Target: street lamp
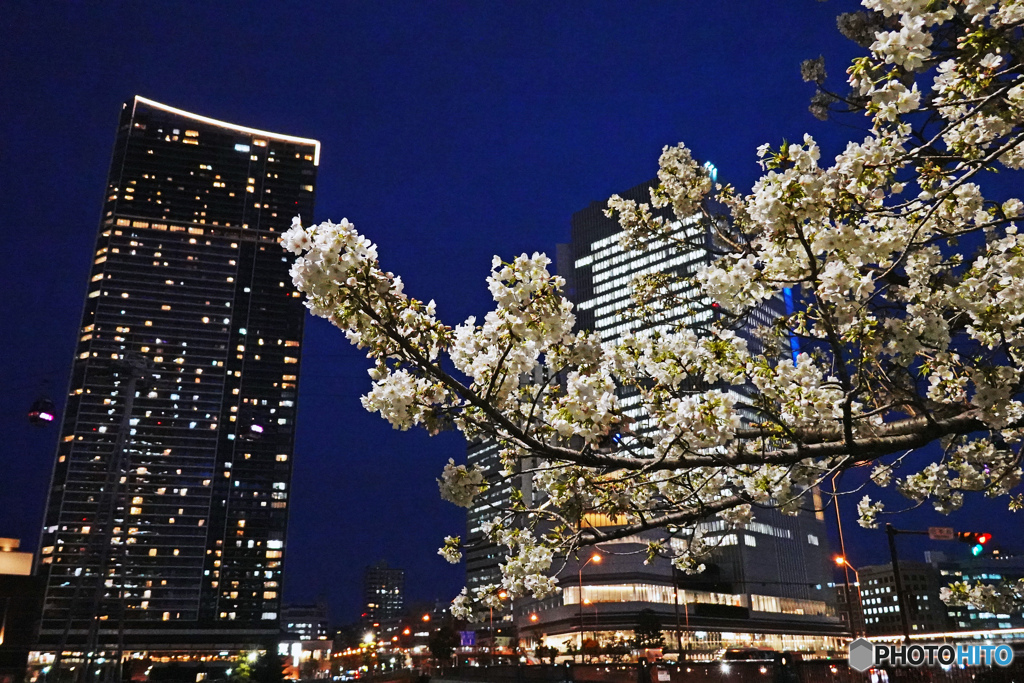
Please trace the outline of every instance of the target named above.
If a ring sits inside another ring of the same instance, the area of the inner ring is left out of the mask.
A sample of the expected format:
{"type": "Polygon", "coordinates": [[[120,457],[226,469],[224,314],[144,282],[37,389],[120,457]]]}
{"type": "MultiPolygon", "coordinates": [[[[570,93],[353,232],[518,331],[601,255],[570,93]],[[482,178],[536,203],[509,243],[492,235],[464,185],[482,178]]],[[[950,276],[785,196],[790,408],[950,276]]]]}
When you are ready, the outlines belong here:
{"type": "Polygon", "coordinates": [[[853,570],[858,588],[858,604],[859,602],[859,571],[851,565],[843,555],[839,555],[834,558],[836,565],[844,568],[843,577],[844,575],[845,591],[851,636],[855,637],[858,635],[855,630],[854,621],[854,610],[850,584],[848,578],[848,573],[846,569],[853,570]]]}
{"type": "Polygon", "coordinates": [[[600,554],[595,552],[587,561],[579,566],[579,601],[579,617],[580,639],[580,645],[579,649],[582,655],[583,643],[583,633],[584,629],[583,612],[583,595],[582,572],[585,567],[592,562],[599,564],[603,558],[600,554]]]}
{"type": "MultiPolygon", "coordinates": [[[[493,658],[493,653],[495,645],[495,638],[493,624],[493,604],[489,608],[489,649],[488,647],[489,660],[493,658]]],[[[505,590],[500,590],[497,595],[500,600],[504,600],[508,594],[505,590]]]]}

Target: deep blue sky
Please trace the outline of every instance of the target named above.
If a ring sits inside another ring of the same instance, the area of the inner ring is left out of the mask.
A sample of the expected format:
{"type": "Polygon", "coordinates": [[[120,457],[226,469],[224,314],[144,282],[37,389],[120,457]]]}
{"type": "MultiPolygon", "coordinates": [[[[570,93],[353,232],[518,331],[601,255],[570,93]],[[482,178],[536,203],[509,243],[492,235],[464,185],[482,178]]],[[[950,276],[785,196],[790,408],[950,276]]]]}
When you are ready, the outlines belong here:
{"type": "MultiPolygon", "coordinates": [[[[412,296],[437,299],[439,314],[452,324],[489,310],[485,281],[491,256],[546,251],[568,238],[571,213],[654,176],[661,146],[682,141],[719,167],[721,176],[747,190],[756,176],[755,147],[812,132],[832,154],[854,127],[816,122],[805,110],[812,89],[799,78],[799,61],[825,53],[831,76],[841,75],[854,49],[835,30],[834,15],[852,4],[840,1],[628,2],[344,2],[98,3],[5,1],[0,10],[0,228],[5,236],[0,263],[0,531],[35,546],[57,433],[31,428],[23,416],[43,386],[62,402],[120,105],[136,94],[230,122],[319,139],[323,144],[317,191],[317,219],[347,217],[379,245],[383,265],[402,275],[412,296]]],[[[368,388],[365,359],[322,321],[309,321],[304,352],[285,594],[292,602],[328,595],[338,623],[356,617],[361,568],[380,558],[407,569],[411,599],[451,598],[462,584],[461,568],[452,568],[435,554],[442,536],[463,531],[463,511],[439,500],[434,480],[447,458],[464,456],[461,438],[397,432],[359,407],[358,396],[368,388]]],[[[885,560],[884,534],[857,531],[847,525],[855,565],[885,560]]],[[[1020,528],[1020,519],[1000,514],[997,534],[1020,528]]],[[[989,514],[990,507],[975,507],[962,528],[989,514]]]]}

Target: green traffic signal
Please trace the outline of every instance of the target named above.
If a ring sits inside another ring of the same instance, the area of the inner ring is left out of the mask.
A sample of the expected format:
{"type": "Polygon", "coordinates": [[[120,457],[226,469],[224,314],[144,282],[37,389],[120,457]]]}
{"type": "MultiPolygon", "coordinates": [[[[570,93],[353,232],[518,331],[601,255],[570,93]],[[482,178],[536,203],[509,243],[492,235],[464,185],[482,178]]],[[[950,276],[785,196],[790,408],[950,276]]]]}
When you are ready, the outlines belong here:
{"type": "Polygon", "coordinates": [[[980,556],[984,551],[984,546],[992,537],[990,533],[970,532],[959,532],[958,538],[961,542],[973,544],[970,551],[973,556],[980,556]]]}

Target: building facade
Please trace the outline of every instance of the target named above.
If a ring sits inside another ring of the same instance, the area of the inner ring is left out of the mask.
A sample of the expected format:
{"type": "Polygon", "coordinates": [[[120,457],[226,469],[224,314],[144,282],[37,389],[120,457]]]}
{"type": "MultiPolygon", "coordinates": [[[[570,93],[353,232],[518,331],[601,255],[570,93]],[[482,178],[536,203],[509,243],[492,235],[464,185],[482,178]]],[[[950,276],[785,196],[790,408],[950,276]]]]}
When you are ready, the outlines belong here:
{"type": "Polygon", "coordinates": [[[277,637],[292,465],[298,378],[305,309],[290,285],[289,262],[277,242],[296,214],[312,221],[319,146],[317,141],[237,126],[136,97],[121,112],[72,371],[40,544],[40,559],[48,573],[39,649],[43,651],[107,651],[117,642],[128,648],[240,647],[277,637]]]}
{"type": "MultiPolygon", "coordinates": [[[[996,550],[989,554],[962,558],[952,558],[941,552],[926,553],[926,558],[938,573],[938,581],[941,587],[960,580],[972,585],[979,584],[990,585],[1002,588],[1012,586],[1024,578],[1024,556],[1006,553],[996,550]]],[[[1019,611],[1008,613],[996,613],[984,611],[968,605],[959,606],[945,605],[947,618],[952,629],[960,631],[1011,629],[1024,629],[1024,614],[1019,611]]]]}
{"type": "Polygon", "coordinates": [[[363,623],[372,628],[381,628],[385,631],[396,625],[398,619],[403,613],[405,605],[404,596],[405,570],[388,566],[386,561],[382,560],[365,568],[363,581],[364,609],[362,616],[363,623]]]}
{"type": "Polygon", "coordinates": [[[329,612],[327,603],[322,600],[312,604],[305,604],[285,605],[281,612],[281,632],[301,641],[326,640],[330,637],[329,612]]]}
{"type": "MultiPolygon", "coordinates": [[[[641,610],[652,610],[664,628],[666,648],[710,652],[722,647],[763,646],[777,649],[826,651],[839,649],[845,628],[835,612],[834,596],[829,588],[831,565],[821,499],[815,492],[808,496],[809,509],[791,517],[773,509],[757,510],[754,521],[737,530],[714,518],[701,525],[706,540],[717,547],[706,561],[707,571],[697,576],[682,575],[666,560],[644,563],[647,542],[657,539],[672,545],[686,542],[660,530],[620,539],[569,559],[560,578],[562,592],[546,600],[515,605],[520,633],[527,642],[565,647],[613,647],[628,643],[641,610]]],[[[708,335],[712,324],[723,322],[711,299],[691,280],[699,267],[713,258],[713,237],[705,222],[697,216],[672,221],[671,240],[653,240],[644,252],[630,252],[619,246],[620,225],[604,215],[605,204],[595,202],[572,217],[571,244],[560,249],[559,264],[571,264],[572,270],[565,274],[579,328],[594,330],[604,342],[613,342],[629,331],[683,326],[708,335]],[[632,282],[636,276],[661,272],[676,274],[682,281],[671,286],[675,301],[653,321],[633,318],[632,282]]],[[[737,330],[755,353],[766,347],[758,329],[769,325],[786,304],[781,297],[756,310],[737,330]]],[[[624,413],[636,421],[631,430],[642,436],[651,430],[640,408],[640,395],[627,389],[619,394],[624,413]]],[[[649,202],[649,182],[622,193],[623,198],[649,202]]],[[[585,523],[596,526],[614,525],[617,521],[591,513],[585,523]]],[[[779,353],[790,353],[788,340],[779,353]]]]}
{"type": "Polygon", "coordinates": [[[902,634],[903,630],[901,613],[904,608],[908,611],[907,622],[910,632],[940,633],[950,630],[951,624],[944,604],[940,599],[940,588],[945,584],[941,582],[938,570],[929,563],[901,561],[899,567],[906,604],[901,604],[897,592],[896,577],[891,564],[865,566],[859,570],[859,578],[865,633],[870,636],[902,634]]]}
{"type": "Polygon", "coordinates": [[[470,443],[467,448],[467,465],[482,472],[489,485],[487,489],[475,497],[467,512],[467,529],[465,546],[466,586],[471,594],[481,587],[500,583],[501,577],[500,563],[505,561],[504,549],[487,540],[483,533],[483,524],[494,519],[508,499],[512,488],[512,480],[501,475],[502,466],[499,455],[501,448],[497,441],[482,439],[470,443]]]}
{"type": "Polygon", "coordinates": [[[19,683],[24,680],[29,654],[33,647],[41,607],[43,588],[43,577],[33,573],[33,553],[19,551],[20,539],[0,538],[0,683],[19,683]]]}

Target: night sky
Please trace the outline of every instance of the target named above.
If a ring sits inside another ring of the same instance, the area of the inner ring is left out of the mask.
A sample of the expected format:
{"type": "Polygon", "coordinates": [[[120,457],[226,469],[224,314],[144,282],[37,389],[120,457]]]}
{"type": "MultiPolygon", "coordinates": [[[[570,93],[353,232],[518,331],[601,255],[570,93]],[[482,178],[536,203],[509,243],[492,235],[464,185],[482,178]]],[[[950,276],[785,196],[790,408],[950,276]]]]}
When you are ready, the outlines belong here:
{"type": "MultiPolygon", "coordinates": [[[[860,118],[821,124],[806,111],[813,88],[799,79],[799,61],[824,53],[833,83],[857,48],[839,35],[833,17],[852,3],[805,0],[710,2],[445,2],[243,3],[30,2],[6,0],[0,7],[0,226],[5,238],[0,260],[0,536],[20,537],[29,550],[36,545],[58,430],[33,428],[23,415],[41,392],[63,403],[120,105],[137,94],[180,108],[246,126],[321,140],[316,220],[348,218],[380,247],[382,265],[404,277],[410,295],[437,301],[439,315],[451,325],[487,311],[490,302],[484,282],[492,256],[545,251],[568,239],[571,213],[653,177],[661,147],[682,141],[720,168],[720,177],[748,190],[758,173],[754,150],[759,144],[815,134],[829,158],[865,126],[860,118]]],[[[361,569],[379,558],[406,569],[410,599],[453,598],[464,576],[435,553],[444,535],[464,532],[464,511],[440,500],[434,480],[449,457],[465,458],[461,436],[398,432],[358,405],[369,385],[366,360],[324,321],[309,319],[304,345],[285,592],[288,602],[329,598],[335,623],[357,617],[361,569]]],[[[997,503],[971,505],[951,522],[962,529],[990,530],[1011,550],[1021,522],[997,503]]],[[[887,560],[883,532],[855,529],[852,496],[842,503],[850,558],[855,566],[887,560]]],[[[918,512],[899,524],[908,528],[935,523],[937,515],[918,512]]],[[[906,557],[920,559],[921,544],[907,543],[906,557]]]]}

